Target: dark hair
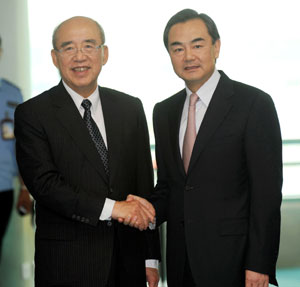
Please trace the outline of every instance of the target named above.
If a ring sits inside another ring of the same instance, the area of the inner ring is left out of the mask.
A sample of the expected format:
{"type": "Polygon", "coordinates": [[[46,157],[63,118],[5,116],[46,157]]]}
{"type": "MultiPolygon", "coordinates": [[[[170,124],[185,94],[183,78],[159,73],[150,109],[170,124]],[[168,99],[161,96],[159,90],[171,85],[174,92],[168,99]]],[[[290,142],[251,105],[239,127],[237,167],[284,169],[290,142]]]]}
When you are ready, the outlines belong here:
{"type": "Polygon", "coordinates": [[[207,15],[203,13],[200,13],[200,15],[197,11],[190,9],[184,9],[172,16],[168,22],[165,28],[163,36],[164,44],[167,50],[168,50],[168,40],[169,32],[172,26],[176,24],[186,22],[193,19],[200,19],[203,21],[207,28],[208,32],[212,39],[212,43],[214,44],[220,37],[217,27],[213,20],[207,15]]]}
{"type": "Polygon", "coordinates": [[[56,45],[57,37],[57,33],[63,24],[69,20],[73,18],[75,18],[79,17],[88,19],[94,22],[98,28],[100,33],[100,35],[102,42],[101,44],[104,44],[105,42],[105,34],[103,29],[101,25],[96,21],[92,19],[87,17],[76,16],[74,17],[73,17],[64,21],[61,23],[54,29],[52,37],[52,45],[54,50],[58,49],[57,48],[56,45]]]}

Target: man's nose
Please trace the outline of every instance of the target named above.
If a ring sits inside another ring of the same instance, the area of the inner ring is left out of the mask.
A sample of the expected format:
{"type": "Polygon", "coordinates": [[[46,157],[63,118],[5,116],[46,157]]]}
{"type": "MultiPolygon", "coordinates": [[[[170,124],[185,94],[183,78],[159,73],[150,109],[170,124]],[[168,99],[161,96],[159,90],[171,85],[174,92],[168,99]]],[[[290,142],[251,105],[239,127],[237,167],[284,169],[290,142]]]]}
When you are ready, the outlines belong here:
{"type": "Polygon", "coordinates": [[[192,60],[196,57],[195,56],[191,48],[186,48],[185,51],[185,60],[188,61],[192,60]]]}
{"type": "Polygon", "coordinates": [[[74,56],[75,59],[80,60],[85,59],[86,55],[82,50],[82,48],[77,48],[75,53],[74,56]]]}

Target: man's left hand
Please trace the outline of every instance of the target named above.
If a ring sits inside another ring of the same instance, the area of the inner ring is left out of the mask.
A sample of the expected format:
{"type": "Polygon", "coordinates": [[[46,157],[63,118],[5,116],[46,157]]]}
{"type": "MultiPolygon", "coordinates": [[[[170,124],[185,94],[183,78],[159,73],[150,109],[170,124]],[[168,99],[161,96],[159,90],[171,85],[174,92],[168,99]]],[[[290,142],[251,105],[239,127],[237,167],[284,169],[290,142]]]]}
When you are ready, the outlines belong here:
{"type": "Polygon", "coordinates": [[[246,278],[245,287],[268,287],[269,285],[269,276],[265,274],[263,274],[248,270],[246,270],[246,278]]]}
{"type": "Polygon", "coordinates": [[[19,195],[17,200],[16,207],[20,215],[23,215],[28,214],[32,212],[33,202],[28,191],[25,187],[21,187],[19,195]]]}
{"type": "Polygon", "coordinates": [[[159,276],[158,269],[154,268],[146,267],[146,279],[148,283],[148,286],[151,287],[158,287],[159,280],[159,276]]]}

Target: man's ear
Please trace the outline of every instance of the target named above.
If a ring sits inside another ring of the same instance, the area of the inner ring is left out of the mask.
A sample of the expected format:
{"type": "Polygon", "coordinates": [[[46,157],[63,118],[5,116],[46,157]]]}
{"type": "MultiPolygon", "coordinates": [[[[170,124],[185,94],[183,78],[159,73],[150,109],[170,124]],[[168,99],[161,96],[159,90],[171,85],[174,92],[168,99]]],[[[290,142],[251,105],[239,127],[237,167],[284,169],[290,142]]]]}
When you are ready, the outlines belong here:
{"type": "Polygon", "coordinates": [[[215,41],[214,46],[214,54],[216,60],[219,56],[220,52],[221,43],[220,39],[219,39],[215,41]]]}
{"type": "Polygon", "coordinates": [[[58,63],[56,51],[53,49],[52,48],[51,53],[52,61],[54,65],[58,68],[58,63]]]}
{"type": "Polygon", "coordinates": [[[109,51],[107,46],[105,45],[101,48],[102,52],[101,51],[102,55],[101,53],[102,59],[102,64],[105,65],[107,63],[109,55],[109,51]]]}

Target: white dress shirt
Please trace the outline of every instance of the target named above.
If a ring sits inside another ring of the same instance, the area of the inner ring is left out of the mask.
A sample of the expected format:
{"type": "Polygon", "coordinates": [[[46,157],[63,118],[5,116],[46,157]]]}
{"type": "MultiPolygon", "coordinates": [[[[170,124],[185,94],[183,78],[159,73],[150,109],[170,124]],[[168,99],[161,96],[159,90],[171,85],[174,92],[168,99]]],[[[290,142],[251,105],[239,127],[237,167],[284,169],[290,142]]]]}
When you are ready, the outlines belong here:
{"type": "MultiPolygon", "coordinates": [[[[220,78],[220,73],[215,69],[212,75],[200,88],[196,93],[198,95],[199,99],[196,104],[196,130],[198,134],[198,132],[205,114],[211,100],[213,94],[216,88],[220,78]]],[[[182,157],[182,153],[184,137],[187,125],[188,111],[190,97],[192,93],[187,86],[186,88],[186,94],[187,94],[183,108],[180,125],[179,136],[179,143],[181,155],[182,157]]]]}

